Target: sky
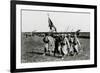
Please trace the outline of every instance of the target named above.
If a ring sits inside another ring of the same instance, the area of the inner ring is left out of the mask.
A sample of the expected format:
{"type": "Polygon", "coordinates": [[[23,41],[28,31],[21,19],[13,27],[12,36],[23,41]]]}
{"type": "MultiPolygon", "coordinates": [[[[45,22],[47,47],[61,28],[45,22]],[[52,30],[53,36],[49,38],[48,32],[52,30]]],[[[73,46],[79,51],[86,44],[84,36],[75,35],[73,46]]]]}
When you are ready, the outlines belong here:
{"type": "Polygon", "coordinates": [[[90,32],[90,13],[73,12],[58,12],[46,11],[42,11],[26,10],[22,10],[22,20],[21,18],[22,22],[22,32],[30,32],[34,31],[39,32],[49,32],[50,28],[49,30],[48,24],[49,26],[48,19],[48,15],[49,13],[49,17],[52,21],[55,26],[56,26],[57,32],[73,32],[78,30],[79,28],[81,31],[82,32],[90,32]]]}

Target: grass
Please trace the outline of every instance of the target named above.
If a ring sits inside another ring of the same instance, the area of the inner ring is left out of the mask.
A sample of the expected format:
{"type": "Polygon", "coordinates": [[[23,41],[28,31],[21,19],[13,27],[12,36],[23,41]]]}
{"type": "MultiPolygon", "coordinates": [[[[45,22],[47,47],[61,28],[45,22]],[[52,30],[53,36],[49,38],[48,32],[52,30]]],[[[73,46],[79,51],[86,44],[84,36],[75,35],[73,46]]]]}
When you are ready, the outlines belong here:
{"type": "Polygon", "coordinates": [[[86,60],[90,59],[90,39],[88,38],[81,38],[79,39],[82,47],[83,51],[81,54],[74,56],[66,56],[63,60],[58,56],[56,57],[48,55],[44,56],[42,55],[44,51],[44,47],[43,49],[44,45],[43,40],[42,42],[43,37],[35,36],[33,36],[26,38],[23,34],[22,32],[22,40],[21,44],[22,42],[21,46],[22,44],[21,49],[21,62],[23,63],[38,62],[54,61],[63,61],[78,60],[86,60]]]}

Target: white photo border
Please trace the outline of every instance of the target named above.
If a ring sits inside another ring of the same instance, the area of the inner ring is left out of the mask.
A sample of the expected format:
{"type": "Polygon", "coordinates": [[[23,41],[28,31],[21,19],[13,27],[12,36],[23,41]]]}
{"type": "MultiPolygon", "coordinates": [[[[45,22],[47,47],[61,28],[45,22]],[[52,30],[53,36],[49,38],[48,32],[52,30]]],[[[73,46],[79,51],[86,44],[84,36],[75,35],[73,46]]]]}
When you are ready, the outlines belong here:
{"type": "Polygon", "coordinates": [[[78,65],[93,64],[94,64],[94,33],[91,33],[92,32],[94,32],[94,28],[93,30],[94,26],[94,10],[92,9],[87,9],[77,8],[73,8],[65,7],[67,8],[57,7],[43,6],[39,6],[31,5],[33,6],[25,5],[17,5],[16,8],[16,29],[17,27],[16,32],[16,37],[17,35],[16,40],[16,65],[17,69],[20,68],[33,68],[46,67],[61,66],[67,66],[78,65]],[[33,63],[35,62],[29,63],[21,63],[21,24],[22,26],[21,21],[22,23],[21,18],[21,11],[22,9],[31,10],[29,9],[34,10],[47,10],[51,11],[49,10],[56,11],[64,11],[68,12],[66,11],[75,12],[85,12],[83,13],[87,12],[85,13],[90,13],[90,19],[91,17],[90,21],[90,25],[91,23],[90,28],[90,34],[91,38],[90,36],[90,43],[91,41],[90,45],[90,49],[91,47],[90,52],[90,60],[85,60],[71,61],[56,62],[47,62],[33,63]]]}

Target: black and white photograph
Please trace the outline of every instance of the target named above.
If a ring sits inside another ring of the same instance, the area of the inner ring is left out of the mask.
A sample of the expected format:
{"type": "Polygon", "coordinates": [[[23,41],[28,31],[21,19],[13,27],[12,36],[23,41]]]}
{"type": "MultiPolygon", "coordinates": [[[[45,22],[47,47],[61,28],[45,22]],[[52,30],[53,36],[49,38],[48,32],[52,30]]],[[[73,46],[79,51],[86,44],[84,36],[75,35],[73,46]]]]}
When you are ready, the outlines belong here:
{"type": "Polygon", "coordinates": [[[21,40],[21,61],[22,63],[35,62],[58,61],[62,61],[79,60],[89,60],[90,58],[90,13],[82,12],[63,12],[43,11],[25,10],[20,11],[22,12],[22,23],[21,40]]]}
{"type": "MultiPolygon", "coordinates": [[[[29,3],[30,5],[26,2],[27,5],[22,4],[21,6],[20,2],[17,2],[16,6],[15,15],[16,15],[15,22],[14,22],[16,25],[16,54],[15,52],[16,58],[16,69],[24,69],[37,68],[37,71],[40,67],[41,68],[51,67],[51,71],[53,66],[54,68],[62,66],[67,68],[68,67],[72,68],[70,67],[76,66],[76,69],[78,66],[78,68],[83,66],[83,68],[88,66],[89,65],[92,67],[91,65],[96,66],[96,54],[95,56],[96,50],[94,41],[95,43],[96,41],[96,33],[95,29],[96,23],[96,11],[95,6],[91,6],[79,5],[80,7],[77,5],[64,4],[64,7],[63,4],[54,5],[53,3],[43,3],[33,2],[33,4],[29,3]]],[[[14,20],[13,18],[12,21],[14,20]]]]}

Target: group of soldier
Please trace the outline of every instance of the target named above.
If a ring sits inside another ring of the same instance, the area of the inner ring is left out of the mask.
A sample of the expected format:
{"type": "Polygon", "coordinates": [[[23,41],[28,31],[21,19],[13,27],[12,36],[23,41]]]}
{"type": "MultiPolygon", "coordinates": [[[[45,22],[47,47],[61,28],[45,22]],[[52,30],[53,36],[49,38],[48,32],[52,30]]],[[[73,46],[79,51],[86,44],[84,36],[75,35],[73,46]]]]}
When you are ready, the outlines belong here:
{"type": "Polygon", "coordinates": [[[47,54],[56,56],[57,55],[61,56],[62,60],[63,59],[67,56],[74,56],[79,54],[81,52],[79,50],[81,49],[81,45],[79,40],[77,36],[78,36],[77,33],[71,34],[58,34],[54,35],[53,33],[45,33],[45,35],[43,39],[44,45],[44,54],[42,55],[46,55],[47,54]]]}

